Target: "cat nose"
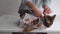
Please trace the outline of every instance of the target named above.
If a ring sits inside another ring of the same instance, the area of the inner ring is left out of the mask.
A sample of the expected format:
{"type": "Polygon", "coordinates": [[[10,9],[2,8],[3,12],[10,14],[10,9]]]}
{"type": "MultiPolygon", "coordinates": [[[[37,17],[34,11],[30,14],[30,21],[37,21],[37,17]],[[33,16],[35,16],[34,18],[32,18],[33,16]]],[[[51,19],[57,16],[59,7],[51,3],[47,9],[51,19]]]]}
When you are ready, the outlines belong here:
{"type": "Polygon", "coordinates": [[[55,14],[54,16],[56,16],[55,14]]]}

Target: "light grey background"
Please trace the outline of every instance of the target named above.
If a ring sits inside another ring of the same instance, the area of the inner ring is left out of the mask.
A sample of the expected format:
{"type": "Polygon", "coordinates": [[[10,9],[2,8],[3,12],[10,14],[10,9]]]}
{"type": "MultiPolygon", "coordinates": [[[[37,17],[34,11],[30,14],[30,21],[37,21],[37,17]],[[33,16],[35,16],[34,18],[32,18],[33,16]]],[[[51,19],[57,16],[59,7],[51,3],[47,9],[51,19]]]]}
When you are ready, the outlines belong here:
{"type": "Polygon", "coordinates": [[[60,15],[60,0],[51,0],[52,2],[51,1],[51,6],[52,12],[58,15],[60,15]]]}
{"type": "MultiPolygon", "coordinates": [[[[18,13],[17,12],[19,8],[20,2],[20,0],[0,0],[0,16],[5,15],[14,15],[18,16],[18,13]]],[[[51,4],[51,8],[53,12],[53,13],[57,13],[55,14],[60,15],[60,0],[52,0],[51,4]]],[[[56,33],[51,33],[54,34],[60,34],[58,32],[56,33]]],[[[0,34],[4,34],[6,33],[0,33],[0,34]]],[[[8,33],[5,34],[9,34],[10,33],[8,33]]],[[[50,32],[49,34],[51,34],[50,32]]]]}
{"type": "Polygon", "coordinates": [[[7,14],[12,15],[16,15],[17,17],[18,13],[17,12],[19,8],[20,2],[20,0],[0,0],[0,16],[3,15],[7,14]]]}

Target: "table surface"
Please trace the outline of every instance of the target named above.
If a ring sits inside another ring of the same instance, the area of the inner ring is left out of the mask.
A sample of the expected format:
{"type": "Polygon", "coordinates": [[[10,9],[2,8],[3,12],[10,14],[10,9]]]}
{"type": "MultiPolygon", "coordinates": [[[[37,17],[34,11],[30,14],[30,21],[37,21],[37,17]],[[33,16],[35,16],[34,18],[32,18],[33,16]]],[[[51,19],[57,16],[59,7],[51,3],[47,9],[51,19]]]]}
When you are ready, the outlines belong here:
{"type": "MultiPolygon", "coordinates": [[[[2,15],[4,16],[0,16],[0,32],[22,32],[22,30],[24,29],[20,28],[13,23],[15,22],[20,19],[19,18],[19,17],[11,15],[2,15]]],[[[51,27],[46,29],[47,32],[56,31],[60,31],[60,25],[59,21],[60,23],[59,18],[60,20],[59,16],[57,16],[52,26],[51,27]]],[[[34,30],[31,32],[44,32],[42,30],[36,29],[38,30],[34,30]]]]}

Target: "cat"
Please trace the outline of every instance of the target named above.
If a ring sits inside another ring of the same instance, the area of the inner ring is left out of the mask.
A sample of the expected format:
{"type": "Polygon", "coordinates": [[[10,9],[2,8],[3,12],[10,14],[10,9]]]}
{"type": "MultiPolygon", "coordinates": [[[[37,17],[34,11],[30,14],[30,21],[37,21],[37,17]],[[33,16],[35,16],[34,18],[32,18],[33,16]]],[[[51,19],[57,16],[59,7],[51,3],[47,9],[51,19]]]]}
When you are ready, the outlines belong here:
{"type": "MultiPolygon", "coordinates": [[[[56,16],[56,15],[51,16],[47,15],[45,15],[42,19],[43,23],[38,23],[39,19],[34,20],[30,23],[33,25],[36,25],[37,23],[37,27],[41,27],[42,24],[48,28],[52,25],[54,20],[56,16]]],[[[21,18],[24,17],[25,13],[32,14],[29,10],[21,10],[17,12],[19,13],[21,18]]],[[[23,31],[23,32],[27,32],[31,31],[35,29],[38,29],[36,28],[35,28],[29,25],[26,25],[23,31]]]]}

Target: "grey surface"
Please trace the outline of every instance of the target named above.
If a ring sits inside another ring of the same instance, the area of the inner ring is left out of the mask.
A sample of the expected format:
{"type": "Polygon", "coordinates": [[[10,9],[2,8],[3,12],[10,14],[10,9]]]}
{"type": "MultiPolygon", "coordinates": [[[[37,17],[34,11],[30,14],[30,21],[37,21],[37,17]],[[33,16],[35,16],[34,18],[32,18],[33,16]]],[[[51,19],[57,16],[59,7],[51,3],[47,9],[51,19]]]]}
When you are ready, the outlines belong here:
{"type": "MultiPolygon", "coordinates": [[[[23,30],[24,29],[20,28],[13,23],[15,22],[20,19],[19,18],[19,17],[11,15],[4,15],[0,17],[0,32],[18,32],[18,31],[22,32],[23,30]]],[[[46,32],[44,31],[51,32],[59,32],[60,30],[60,22],[59,24],[60,20],[59,22],[60,17],[59,19],[60,16],[57,16],[53,24],[50,28],[46,28],[48,29],[42,31],[42,30],[39,29],[31,31],[34,32],[46,32]]]]}
{"type": "Polygon", "coordinates": [[[50,32],[47,34],[60,34],[60,32],[50,32]]]}
{"type": "Polygon", "coordinates": [[[20,29],[17,25],[16,27],[16,24],[14,24],[18,19],[19,21],[19,17],[18,17],[11,15],[4,15],[0,17],[0,32],[20,32],[18,31],[22,32],[23,31],[21,27],[20,29]]]}
{"type": "Polygon", "coordinates": [[[12,34],[12,32],[0,32],[0,34],[12,34]]]}

